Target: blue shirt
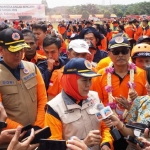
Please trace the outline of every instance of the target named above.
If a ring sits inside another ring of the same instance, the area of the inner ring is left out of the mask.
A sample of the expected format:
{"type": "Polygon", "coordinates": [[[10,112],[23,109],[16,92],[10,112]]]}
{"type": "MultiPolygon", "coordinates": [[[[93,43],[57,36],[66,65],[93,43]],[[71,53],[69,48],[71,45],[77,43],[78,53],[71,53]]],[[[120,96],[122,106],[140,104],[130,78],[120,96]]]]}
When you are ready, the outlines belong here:
{"type": "Polygon", "coordinates": [[[96,54],[94,56],[93,62],[96,62],[97,63],[102,59],[108,56],[108,53],[104,51],[97,49],[96,54]]]}
{"type": "Polygon", "coordinates": [[[54,66],[52,71],[48,71],[47,67],[48,69],[47,60],[43,61],[38,64],[37,65],[37,66],[39,69],[43,77],[45,84],[46,89],[48,89],[51,76],[52,76],[52,72],[57,69],[59,69],[63,66],[68,62],[68,58],[66,57],[59,57],[59,64],[60,62],[59,66],[54,66]]]}

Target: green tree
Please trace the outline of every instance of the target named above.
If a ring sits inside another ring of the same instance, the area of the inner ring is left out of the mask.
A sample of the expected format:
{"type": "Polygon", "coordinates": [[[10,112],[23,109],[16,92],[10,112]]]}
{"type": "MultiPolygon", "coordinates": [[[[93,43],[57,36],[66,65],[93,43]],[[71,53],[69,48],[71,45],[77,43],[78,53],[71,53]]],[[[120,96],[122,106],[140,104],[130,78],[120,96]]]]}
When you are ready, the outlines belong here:
{"type": "Polygon", "coordinates": [[[120,10],[119,9],[117,13],[116,11],[116,15],[119,17],[122,17],[123,16],[123,12],[120,10]]]}
{"type": "Polygon", "coordinates": [[[87,20],[89,17],[89,12],[87,11],[83,11],[82,14],[82,18],[87,20]]]}
{"type": "Polygon", "coordinates": [[[104,13],[104,17],[107,18],[109,18],[111,14],[107,9],[104,13]]]}

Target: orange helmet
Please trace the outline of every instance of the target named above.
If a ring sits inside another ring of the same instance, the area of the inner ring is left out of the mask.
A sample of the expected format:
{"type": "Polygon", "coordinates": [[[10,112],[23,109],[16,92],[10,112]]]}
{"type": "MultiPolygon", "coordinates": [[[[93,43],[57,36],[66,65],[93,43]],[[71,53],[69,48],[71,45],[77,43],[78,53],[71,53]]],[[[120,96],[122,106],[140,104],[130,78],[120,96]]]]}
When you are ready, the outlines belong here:
{"type": "Polygon", "coordinates": [[[145,43],[140,43],[142,44],[138,44],[133,47],[131,54],[131,58],[133,59],[139,57],[150,57],[150,45],[145,43]]]}

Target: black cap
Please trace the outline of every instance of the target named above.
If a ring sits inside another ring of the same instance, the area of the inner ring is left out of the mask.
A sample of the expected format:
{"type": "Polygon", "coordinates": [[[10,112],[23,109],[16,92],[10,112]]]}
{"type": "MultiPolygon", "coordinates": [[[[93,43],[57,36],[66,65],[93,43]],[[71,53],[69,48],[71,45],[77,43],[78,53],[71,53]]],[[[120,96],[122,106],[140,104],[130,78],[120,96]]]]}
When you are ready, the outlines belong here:
{"type": "Polygon", "coordinates": [[[98,74],[92,71],[92,67],[91,63],[87,60],[83,58],[73,58],[65,65],[64,69],[63,74],[76,74],[80,76],[87,77],[91,78],[92,77],[100,76],[100,74],[98,74]]]}
{"type": "Polygon", "coordinates": [[[8,28],[6,29],[2,31],[1,30],[0,36],[0,40],[3,45],[8,47],[8,50],[11,52],[16,52],[26,47],[29,48],[31,47],[24,42],[23,33],[22,35],[21,31],[11,28],[8,28]]]}
{"type": "Polygon", "coordinates": [[[143,35],[145,36],[140,36],[137,41],[137,44],[145,42],[143,41],[145,40],[149,40],[150,42],[150,36],[143,35]]]}

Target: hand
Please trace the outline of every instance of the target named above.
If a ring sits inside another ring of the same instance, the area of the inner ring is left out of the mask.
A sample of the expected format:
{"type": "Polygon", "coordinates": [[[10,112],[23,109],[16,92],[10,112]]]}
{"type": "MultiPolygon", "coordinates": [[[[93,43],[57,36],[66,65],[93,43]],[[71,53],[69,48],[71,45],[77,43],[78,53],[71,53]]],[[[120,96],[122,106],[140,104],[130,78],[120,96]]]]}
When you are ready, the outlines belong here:
{"type": "Polygon", "coordinates": [[[38,148],[38,144],[30,145],[30,142],[33,140],[34,136],[34,129],[31,130],[31,133],[27,140],[23,142],[22,143],[18,141],[20,137],[21,131],[22,128],[20,127],[19,126],[16,130],[15,134],[12,140],[9,145],[7,150],[34,150],[37,146],[38,148]]]}
{"type": "Polygon", "coordinates": [[[1,102],[0,104],[0,121],[5,122],[7,118],[7,115],[5,110],[1,102]]]}
{"type": "Polygon", "coordinates": [[[119,104],[124,108],[128,110],[130,110],[131,106],[129,102],[128,102],[126,98],[120,95],[120,97],[115,97],[117,103],[119,104]]]}
{"type": "Polygon", "coordinates": [[[84,138],[84,143],[89,147],[93,147],[95,145],[99,145],[100,143],[101,138],[100,133],[100,131],[98,130],[92,130],[92,132],[91,130],[85,139],[84,138]]]}
{"type": "Polygon", "coordinates": [[[52,71],[53,69],[55,60],[48,58],[47,62],[48,68],[48,70],[52,71]]]}
{"type": "Polygon", "coordinates": [[[103,120],[103,121],[106,125],[106,126],[110,128],[110,127],[114,126],[118,126],[117,127],[122,125],[122,124],[118,117],[114,115],[112,115],[108,118],[103,120]]]}
{"type": "Polygon", "coordinates": [[[76,137],[72,137],[74,138],[70,140],[68,140],[67,147],[71,150],[87,150],[88,148],[84,142],[76,137]]]}
{"type": "Polygon", "coordinates": [[[8,129],[10,130],[5,130],[1,132],[0,137],[0,142],[1,146],[2,144],[6,144],[10,143],[10,142],[14,136],[15,135],[16,129],[8,129]]]}
{"type": "Polygon", "coordinates": [[[138,95],[136,91],[135,90],[130,92],[129,91],[129,95],[132,101],[138,97],[138,95]]]}
{"type": "Polygon", "coordinates": [[[149,131],[149,129],[147,127],[144,132],[144,137],[146,138],[150,138],[149,131]]]}
{"type": "Polygon", "coordinates": [[[101,148],[101,150],[111,150],[107,145],[103,145],[101,148]]]}
{"type": "Polygon", "coordinates": [[[147,94],[150,95],[150,84],[149,86],[148,81],[145,86],[147,91],[147,94]]]}

